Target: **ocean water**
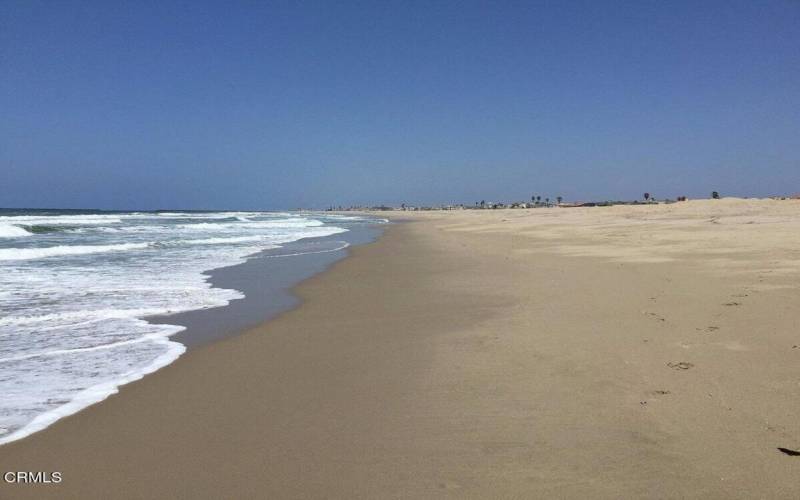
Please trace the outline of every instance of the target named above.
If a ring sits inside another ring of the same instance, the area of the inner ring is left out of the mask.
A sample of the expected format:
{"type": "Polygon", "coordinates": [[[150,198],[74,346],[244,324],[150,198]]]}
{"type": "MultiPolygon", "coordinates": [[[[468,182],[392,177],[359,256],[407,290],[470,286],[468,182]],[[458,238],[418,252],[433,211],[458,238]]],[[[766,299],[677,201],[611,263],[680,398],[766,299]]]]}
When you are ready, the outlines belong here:
{"type": "Polygon", "coordinates": [[[185,351],[184,345],[169,339],[184,327],[149,323],[145,317],[223,306],[244,295],[236,290],[211,287],[203,272],[237,264],[260,251],[305,238],[321,237],[347,231],[347,225],[377,222],[372,219],[316,213],[225,212],[118,212],[0,210],[0,417],[0,444],[19,439],[116,392],[118,387],[171,363],[185,351]]]}

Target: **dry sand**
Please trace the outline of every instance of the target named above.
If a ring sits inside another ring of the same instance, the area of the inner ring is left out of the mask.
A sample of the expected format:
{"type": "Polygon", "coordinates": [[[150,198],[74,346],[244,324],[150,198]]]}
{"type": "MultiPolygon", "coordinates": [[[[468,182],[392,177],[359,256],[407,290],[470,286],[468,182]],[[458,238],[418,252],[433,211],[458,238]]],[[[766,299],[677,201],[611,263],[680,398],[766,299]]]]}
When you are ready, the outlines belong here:
{"type": "Polygon", "coordinates": [[[24,440],[0,447],[0,470],[62,471],[64,480],[59,486],[0,486],[1,498],[366,498],[625,497],[800,498],[800,459],[780,452],[778,447],[800,448],[800,201],[718,200],[654,206],[401,214],[414,222],[394,225],[377,243],[359,248],[329,271],[302,284],[296,291],[306,301],[301,307],[244,334],[188,353],[168,368],[122,389],[121,393],[24,440]]]}

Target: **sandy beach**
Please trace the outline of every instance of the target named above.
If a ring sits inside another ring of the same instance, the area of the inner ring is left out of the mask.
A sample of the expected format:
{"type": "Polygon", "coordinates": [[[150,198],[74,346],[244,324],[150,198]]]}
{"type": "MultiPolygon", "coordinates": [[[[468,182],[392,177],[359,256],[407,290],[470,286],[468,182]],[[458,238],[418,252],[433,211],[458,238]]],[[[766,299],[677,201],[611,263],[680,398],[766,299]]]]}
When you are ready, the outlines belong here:
{"type": "Polygon", "coordinates": [[[536,497],[799,498],[800,459],[777,449],[800,450],[800,201],[722,199],[644,206],[392,213],[394,223],[377,242],[352,249],[352,255],[294,289],[304,304],[240,335],[193,349],[169,366],[121,389],[120,393],[23,440],[0,447],[0,471],[59,471],[64,479],[58,485],[0,485],[0,498],[531,498],[536,497]]]}

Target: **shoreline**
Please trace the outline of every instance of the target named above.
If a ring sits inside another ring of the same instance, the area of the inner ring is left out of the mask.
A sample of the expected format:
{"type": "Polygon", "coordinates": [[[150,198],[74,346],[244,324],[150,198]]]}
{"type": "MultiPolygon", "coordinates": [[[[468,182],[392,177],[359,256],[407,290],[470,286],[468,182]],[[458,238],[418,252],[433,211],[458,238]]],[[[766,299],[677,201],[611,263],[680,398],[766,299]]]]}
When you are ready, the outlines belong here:
{"type": "Polygon", "coordinates": [[[193,310],[175,314],[143,318],[152,323],[174,324],[186,328],[169,338],[191,349],[240,334],[300,305],[300,300],[293,294],[293,290],[298,284],[326,270],[337,261],[348,257],[350,249],[373,241],[380,237],[383,229],[380,223],[363,223],[359,224],[342,224],[349,231],[321,237],[304,238],[282,245],[278,248],[264,250],[249,257],[242,263],[205,272],[212,287],[236,290],[244,294],[244,299],[237,299],[222,307],[193,310]]]}
{"type": "Polygon", "coordinates": [[[303,238],[266,249],[246,257],[242,262],[201,272],[212,288],[235,290],[245,296],[230,301],[225,305],[139,318],[149,323],[181,328],[176,333],[156,339],[159,343],[169,346],[168,351],[155,359],[149,364],[119,379],[98,384],[84,389],[63,405],[41,414],[14,432],[0,439],[0,447],[26,438],[49,427],[60,420],[74,415],[119,393],[122,387],[137,381],[169,366],[191,349],[241,333],[299,305],[300,301],[292,293],[293,288],[303,281],[325,270],[336,261],[347,257],[349,247],[365,244],[379,237],[381,232],[379,223],[349,223],[344,221],[339,225],[346,227],[346,231],[325,236],[303,238]],[[269,276],[268,280],[257,280],[254,276],[269,276]],[[291,264],[286,267],[284,259],[291,260],[291,264]]]}
{"type": "Polygon", "coordinates": [[[303,304],[242,334],[193,349],[170,366],[126,387],[121,393],[24,440],[0,447],[0,470],[63,471],[59,485],[2,485],[0,491],[21,498],[81,498],[91,493],[108,498],[187,496],[195,498],[244,497],[381,498],[543,496],[616,498],[630,496],[738,498],[799,495],[796,460],[776,450],[800,445],[795,416],[800,409],[796,387],[798,298],[796,253],[799,204],[775,205],[755,203],[692,204],[672,210],[608,211],[466,214],[401,214],[413,223],[391,225],[377,242],[354,248],[351,255],[294,288],[303,304]]]}

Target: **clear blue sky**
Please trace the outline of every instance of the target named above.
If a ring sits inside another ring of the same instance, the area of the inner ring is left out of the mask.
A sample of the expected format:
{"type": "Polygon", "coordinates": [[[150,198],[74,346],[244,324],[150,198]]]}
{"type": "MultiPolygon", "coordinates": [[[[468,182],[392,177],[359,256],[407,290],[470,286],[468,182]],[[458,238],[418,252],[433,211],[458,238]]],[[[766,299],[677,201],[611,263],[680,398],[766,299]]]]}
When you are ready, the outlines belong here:
{"type": "Polygon", "coordinates": [[[533,194],[570,199],[637,198],[646,190],[657,196],[707,196],[712,189],[727,195],[759,196],[800,192],[800,1],[460,2],[147,2],[0,1],[0,207],[42,207],[267,209],[359,203],[427,203],[527,199],[533,194]]]}

